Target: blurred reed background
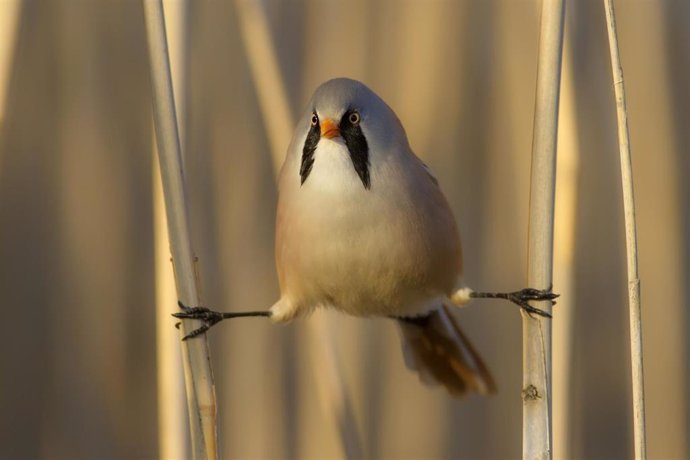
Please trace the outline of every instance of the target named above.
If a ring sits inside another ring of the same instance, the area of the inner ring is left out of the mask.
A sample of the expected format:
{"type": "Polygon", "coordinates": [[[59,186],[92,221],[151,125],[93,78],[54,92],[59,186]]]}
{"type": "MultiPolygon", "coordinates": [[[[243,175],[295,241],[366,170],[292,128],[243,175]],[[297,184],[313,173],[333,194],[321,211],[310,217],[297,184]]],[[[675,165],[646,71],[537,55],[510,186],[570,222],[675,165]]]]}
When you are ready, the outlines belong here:
{"type": "MultiPolygon", "coordinates": [[[[0,119],[0,290],[3,294],[5,351],[0,356],[0,459],[157,458],[158,446],[151,98],[143,17],[140,1],[55,0],[43,2],[0,0],[0,10],[18,5],[17,31],[1,26],[8,67],[1,69],[0,119]]],[[[463,238],[467,282],[477,289],[510,290],[522,287],[525,279],[527,213],[540,3],[526,0],[263,1],[293,116],[299,116],[314,87],[330,77],[347,76],[365,81],[393,107],[405,125],[413,148],[434,170],[453,207],[463,238]]],[[[582,0],[567,4],[560,152],[570,151],[567,169],[575,172],[576,198],[561,195],[556,207],[569,202],[577,207],[557,222],[556,257],[573,258],[565,278],[570,296],[558,303],[572,320],[568,383],[568,446],[559,453],[567,458],[631,458],[632,442],[625,256],[614,102],[602,1],[582,0]]],[[[688,458],[690,319],[687,280],[690,269],[690,129],[690,1],[620,0],[616,7],[630,118],[642,282],[649,458],[688,458]]],[[[184,146],[193,231],[205,303],[221,309],[242,310],[269,307],[279,294],[273,263],[273,232],[276,195],[267,133],[233,1],[207,0],[188,4],[184,146]]],[[[518,310],[498,302],[478,302],[457,314],[496,377],[500,392],[494,397],[451,401],[443,391],[424,388],[404,367],[394,324],[385,320],[366,321],[323,312],[335,341],[368,457],[376,459],[517,458],[521,451],[521,328],[518,310]]],[[[305,339],[310,319],[282,327],[251,319],[222,324],[210,333],[219,407],[222,458],[303,459],[340,458],[341,451],[335,428],[320,406],[305,339]]]]}

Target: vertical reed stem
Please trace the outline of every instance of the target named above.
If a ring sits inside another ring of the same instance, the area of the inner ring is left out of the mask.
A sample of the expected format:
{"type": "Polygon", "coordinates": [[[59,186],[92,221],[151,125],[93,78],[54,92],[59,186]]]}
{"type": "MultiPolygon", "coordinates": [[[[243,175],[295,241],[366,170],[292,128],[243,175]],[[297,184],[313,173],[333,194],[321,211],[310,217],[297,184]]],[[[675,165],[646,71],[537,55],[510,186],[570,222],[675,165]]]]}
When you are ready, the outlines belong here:
{"type": "MultiPolygon", "coordinates": [[[[167,231],[167,224],[160,169],[157,163],[158,152],[154,142],[152,150],[154,156],[153,181],[154,233],[156,294],[158,409],[158,451],[160,460],[188,458],[190,454],[189,447],[183,367],[178,332],[170,326],[170,315],[178,310],[177,304],[174,277],[170,259],[170,246],[167,231]]],[[[184,145],[184,102],[186,50],[187,0],[164,0],[164,10],[173,85],[173,90],[178,124],[180,129],[181,145],[184,145]]]]}
{"type": "MultiPolygon", "coordinates": [[[[199,300],[194,265],[194,256],[191,244],[179,139],[172,85],[162,4],[162,0],[142,0],[146,25],[150,59],[153,96],[154,118],[168,225],[168,231],[175,272],[175,279],[178,297],[186,305],[199,305],[199,300]]],[[[192,451],[195,460],[217,458],[216,409],[216,399],[207,341],[205,337],[182,342],[182,351],[191,435],[192,451]]],[[[182,336],[200,325],[198,321],[184,320],[180,329],[182,336]]]]}
{"type": "Polygon", "coordinates": [[[21,4],[20,0],[3,0],[0,4],[0,128],[4,120],[5,111],[11,73],[11,69],[18,32],[18,28],[21,10],[21,4]]]}
{"type": "Polygon", "coordinates": [[[579,158],[578,125],[576,120],[575,89],[575,76],[572,40],[569,47],[569,35],[564,36],[564,49],[559,122],[557,176],[554,239],[554,283],[560,295],[556,314],[553,319],[553,396],[552,400],[553,446],[553,459],[558,460],[568,460],[571,456],[572,446],[570,433],[572,414],[575,406],[571,397],[573,362],[573,322],[576,298],[575,293],[575,248],[577,209],[579,158]]]}
{"type": "MultiPolygon", "coordinates": [[[[546,290],[552,283],[554,210],[558,113],[563,34],[564,0],[543,0],[542,8],[533,138],[530,199],[528,248],[528,286],[546,290]]],[[[523,312],[523,459],[548,459],[552,457],[551,420],[551,323],[549,319],[533,317],[523,312]]],[[[535,306],[551,312],[551,301],[538,302],[535,306]]]]}
{"type": "Polygon", "coordinates": [[[636,459],[646,459],[646,440],[643,361],[642,350],[642,336],[640,290],[640,282],[638,268],[636,227],[631,156],[623,74],[619,52],[614,9],[612,0],[604,0],[613,79],[617,111],[618,133],[624,208],[626,239],[630,329],[634,427],[634,450],[636,459]]]}

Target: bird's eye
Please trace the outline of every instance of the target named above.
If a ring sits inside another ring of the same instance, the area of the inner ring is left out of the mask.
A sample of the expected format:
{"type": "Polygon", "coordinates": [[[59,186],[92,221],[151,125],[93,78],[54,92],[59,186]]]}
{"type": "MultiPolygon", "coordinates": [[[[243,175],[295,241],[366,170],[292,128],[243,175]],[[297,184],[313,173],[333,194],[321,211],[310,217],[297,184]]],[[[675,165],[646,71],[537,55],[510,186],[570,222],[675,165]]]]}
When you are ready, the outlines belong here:
{"type": "Polygon", "coordinates": [[[354,111],[349,116],[349,122],[354,125],[358,125],[361,119],[360,115],[358,112],[354,111]]]}
{"type": "Polygon", "coordinates": [[[317,125],[319,121],[318,117],[316,113],[312,113],[311,118],[311,126],[315,126],[317,125]]]}

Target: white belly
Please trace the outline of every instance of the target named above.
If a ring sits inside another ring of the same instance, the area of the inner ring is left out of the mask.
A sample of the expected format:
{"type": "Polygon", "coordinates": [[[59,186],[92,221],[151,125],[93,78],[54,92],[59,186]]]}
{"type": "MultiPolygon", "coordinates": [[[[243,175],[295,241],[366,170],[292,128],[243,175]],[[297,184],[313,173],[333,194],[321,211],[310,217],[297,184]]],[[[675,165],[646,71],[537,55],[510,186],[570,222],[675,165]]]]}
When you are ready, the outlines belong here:
{"type": "Polygon", "coordinates": [[[442,199],[442,206],[430,206],[425,203],[425,190],[417,190],[403,180],[388,184],[376,168],[371,170],[371,189],[367,191],[355,173],[344,145],[330,143],[330,148],[319,150],[312,172],[303,185],[291,191],[290,201],[281,198],[276,252],[282,292],[281,307],[290,310],[290,317],[320,306],[332,307],[357,316],[381,315],[390,316],[414,315],[433,307],[430,303],[448,294],[459,274],[460,266],[459,244],[452,215],[442,199]]]}

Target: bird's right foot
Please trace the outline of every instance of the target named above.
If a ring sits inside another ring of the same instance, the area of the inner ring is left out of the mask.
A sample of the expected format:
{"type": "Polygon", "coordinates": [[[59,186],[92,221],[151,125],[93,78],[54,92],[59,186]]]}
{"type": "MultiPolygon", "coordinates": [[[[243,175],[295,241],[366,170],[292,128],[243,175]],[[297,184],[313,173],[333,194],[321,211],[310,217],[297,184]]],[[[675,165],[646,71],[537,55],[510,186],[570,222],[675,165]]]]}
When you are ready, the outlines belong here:
{"type": "MultiPolygon", "coordinates": [[[[208,331],[212,326],[225,319],[254,316],[271,317],[271,311],[228,312],[220,312],[212,310],[202,306],[192,307],[187,306],[180,301],[177,302],[182,311],[171,315],[180,319],[192,319],[200,321],[203,323],[200,327],[191,331],[182,338],[183,341],[192,338],[196,337],[208,331]]],[[[174,325],[179,329],[180,323],[174,325]]]]}

